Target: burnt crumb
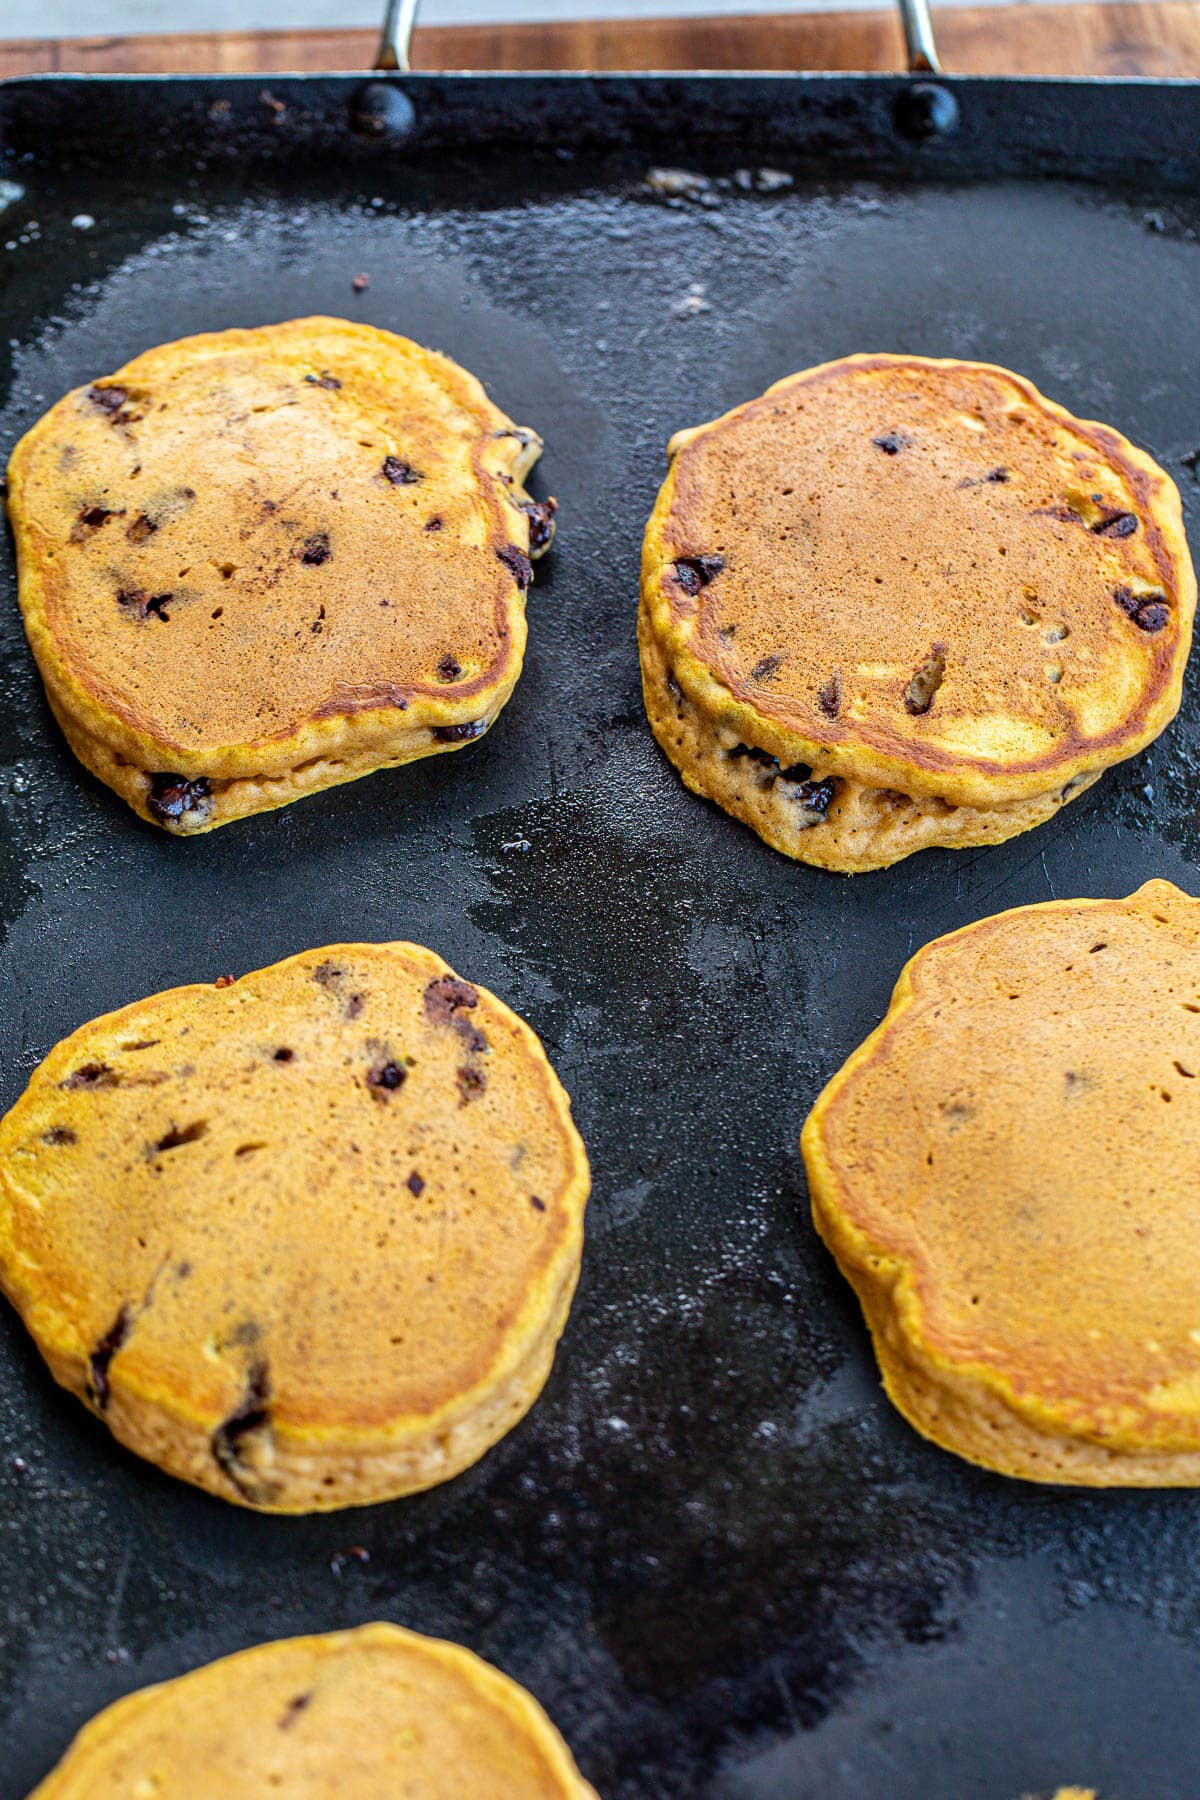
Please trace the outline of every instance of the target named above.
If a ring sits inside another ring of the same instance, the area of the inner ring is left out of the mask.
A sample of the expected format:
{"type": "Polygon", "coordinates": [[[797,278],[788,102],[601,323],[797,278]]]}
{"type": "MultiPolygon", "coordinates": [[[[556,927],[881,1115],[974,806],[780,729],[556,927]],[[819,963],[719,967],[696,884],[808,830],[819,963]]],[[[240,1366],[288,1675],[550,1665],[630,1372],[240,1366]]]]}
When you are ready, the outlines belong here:
{"type": "Polygon", "coordinates": [[[345,1003],[343,1010],[344,1017],[348,1020],[353,1020],[361,1014],[365,1003],[363,994],[356,992],[349,995],[345,1003]]]}
{"type": "Polygon", "coordinates": [[[1114,597],[1118,605],[1139,629],[1150,634],[1162,631],[1171,616],[1163,594],[1136,595],[1127,587],[1123,586],[1114,590],[1114,597]]]}
{"type": "Polygon", "coordinates": [[[82,541],[88,534],[101,528],[110,518],[122,516],[124,509],[111,509],[99,504],[93,504],[80,509],[70,534],[70,539],[74,544],[82,541]]]}
{"type": "Polygon", "coordinates": [[[99,1411],[106,1412],[111,1396],[109,1369],[113,1358],[127,1340],[131,1323],[130,1307],[126,1302],[120,1308],[112,1325],[94,1348],[89,1358],[89,1394],[99,1411]]]}
{"type": "Polygon", "coordinates": [[[291,1048],[285,1047],[280,1047],[275,1050],[273,1054],[273,1060],[282,1063],[288,1063],[294,1060],[295,1052],[291,1048]]]}
{"type": "Polygon", "coordinates": [[[370,1563],[370,1551],[360,1545],[352,1545],[334,1552],[329,1559],[330,1572],[340,1577],[348,1563],[355,1562],[364,1565],[370,1563]]]}
{"type": "Polygon", "coordinates": [[[332,554],[328,533],[319,532],[310,535],[304,542],[299,553],[299,559],[304,566],[318,566],[328,561],[332,554]]]}
{"type": "Polygon", "coordinates": [[[447,682],[457,681],[462,672],[461,667],[456,658],[448,652],[439,661],[437,667],[437,674],[440,681],[447,682]]]}
{"type": "Polygon", "coordinates": [[[432,731],[433,738],[437,741],[449,743],[470,741],[482,735],[487,730],[487,721],[478,720],[457,724],[434,727],[432,731]]]}
{"type": "Polygon", "coordinates": [[[426,523],[424,529],[428,532],[440,532],[443,528],[443,520],[438,516],[432,516],[426,523]]]}
{"type": "Polygon", "coordinates": [[[841,681],[840,674],[836,672],[823,684],[818,693],[817,700],[820,711],[826,718],[835,719],[839,716],[841,705],[841,681]]]}
{"type": "Polygon", "coordinates": [[[527,554],[514,545],[506,545],[496,549],[496,556],[510,572],[519,588],[527,590],[532,580],[532,565],[527,554]]]}
{"type": "Polygon", "coordinates": [[[171,592],[152,595],[143,589],[119,589],[116,596],[118,605],[124,609],[131,612],[142,622],[153,616],[162,622],[169,622],[170,616],[165,607],[174,597],[171,592]]]}
{"type": "Polygon", "coordinates": [[[250,1368],[243,1402],[214,1431],[210,1440],[210,1449],[214,1459],[241,1496],[252,1504],[264,1504],[272,1498],[274,1487],[264,1482],[245,1456],[255,1435],[269,1428],[270,1379],[267,1363],[263,1360],[250,1368]]]}
{"type": "Polygon", "coordinates": [[[424,477],[410,463],[393,455],[387,455],[382,464],[382,474],[393,485],[412,485],[420,482],[424,477]]]}
{"type": "Polygon", "coordinates": [[[70,1127],[55,1126],[42,1134],[42,1141],[49,1146],[56,1147],[70,1145],[77,1142],[77,1135],[70,1127]]]}
{"type": "Polygon", "coordinates": [[[917,716],[928,712],[943,681],[946,667],[945,646],[934,643],[929,653],[911,677],[904,691],[904,705],[910,715],[917,716]]]}
{"type": "Polygon", "coordinates": [[[143,512],[137,514],[126,529],[126,536],[129,541],[135,544],[140,544],[146,541],[159,528],[156,522],[143,512]]]}
{"type": "Polygon", "coordinates": [[[197,823],[205,823],[212,812],[212,787],[208,778],[203,776],[192,779],[173,773],[160,773],[152,776],[147,802],[147,807],[152,816],[162,824],[170,825],[193,817],[197,823]]]}
{"type": "Polygon", "coordinates": [[[1116,509],[1104,508],[1102,517],[1089,528],[1093,535],[1121,539],[1129,537],[1136,532],[1138,525],[1137,517],[1132,513],[1116,509]]]}
{"type": "Polygon", "coordinates": [[[311,385],[315,385],[328,390],[339,390],[342,386],[341,381],[326,370],[322,370],[319,374],[307,373],[304,377],[305,382],[311,385]]]}
{"type": "Polygon", "coordinates": [[[532,1207],[539,1212],[546,1212],[546,1207],[545,1202],[536,1195],[531,1195],[530,1199],[532,1207]]]}
{"type": "Polygon", "coordinates": [[[690,596],[694,597],[718,575],[725,569],[725,559],[716,553],[697,556],[677,558],[673,566],[676,579],[680,587],[690,596]]]}
{"type": "Polygon", "coordinates": [[[427,1185],[418,1172],[414,1170],[407,1179],[407,1186],[414,1197],[420,1197],[427,1185]]]}
{"type": "Polygon", "coordinates": [[[361,272],[353,277],[351,284],[352,290],[356,293],[362,293],[370,286],[370,275],[364,272],[361,272]]]}
{"type": "Polygon", "coordinates": [[[481,1094],[486,1085],[486,1077],[483,1071],[471,1066],[462,1066],[455,1072],[460,1095],[460,1105],[464,1105],[481,1094]]]}
{"type": "Polygon", "coordinates": [[[555,531],[555,518],[558,508],[557,500],[551,497],[544,501],[525,500],[521,505],[521,510],[529,516],[529,542],[530,552],[535,555],[539,554],[549,546],[555,531]]]}
{"type": "Polygon", "coordinates": [[[286,1730],[292,1727],[299,1716],[312,1703],[313,1695],[311,1691],[301,1693],[290,1699],[278,1721],[278,1729],[286,1730]]]}
{"type": "Polygon", "coordinates": [[[67,1090],[111,1088],[119,1084],[120,1076],[107,1064],[100,1062],[92,1062],[82,1065],[65,1080],[59,1084],[62,1089],[67,1090]]]}
{"type": "Polygon", "coordinates": [[[751,671],[751,680],[758,682],[767,681],[779,670],[783,660],[782,656],[773,654],[763,657],[751,671]]]}
{"type": "Polygon", "coordinates": [[[393,1061],[387,1061],[373,1066],[368,1072],[366,1078],[368,1089],[378,1098],[386,1100],[388,1094],[398,1089],[407,1078],[407,1071],[393,1061]]]}
{"type": "Polygon", "coordinates": [[[871,439],[874,446],[889,456],[895,456],[903,449],[911,446],[913,440],[903,432],[893,431],[871,439]]]}
{"type": "Polygon", "coordinates": [[[182,1128],[172,1127],[152,1148],[152,1154],[164,1153],[173,1149],[193,1143],[205,1136],[208,1130],[206,1121],[199,1121],[182,1128]]]}

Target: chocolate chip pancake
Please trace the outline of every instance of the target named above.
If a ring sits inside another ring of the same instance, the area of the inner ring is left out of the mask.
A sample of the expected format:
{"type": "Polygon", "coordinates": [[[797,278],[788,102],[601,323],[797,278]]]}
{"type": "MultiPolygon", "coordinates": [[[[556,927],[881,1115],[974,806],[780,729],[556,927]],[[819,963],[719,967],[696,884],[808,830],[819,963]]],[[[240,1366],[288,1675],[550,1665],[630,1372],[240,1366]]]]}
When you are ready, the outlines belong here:
{"type": "Polygon", "coordinates": [[[1197,592],[1175,485],[1150,458],[1109,427],[1076,419],[1022,378],[991,365],[874,354],[829,363],[778,382],[764,396],[670,441],[670,468],[644,534],[639,631],[646,709],[656,738],[687,784],[754,828],[771,846],[810,864],[850,872],[886,866],[925,846],[997,843],[1046,819],[1114,763],[1146,746],[1177,712],[1197,592]]]}
{"type": "Polygon", "coordinates": [[[403,943],[314,949],[234,981],[169,990],[87,1024],[52,1050],[0,1127],[0,1281],[58,1381],[86,1402],[123,1444],[171,1473],[234,1502],[273,1512],[319,1511],[378,1501],[441,1483],[472,1464],[523,1416],[545,1383],[578,1275],[589,1170],[567,1099],[533,1031],[495,997],[458,977],[431,951],[403,943]]]}
{"type": "Polygon", "coordinates": [[[804,1127],[802,1142],[816,1225],[862,1302],[890,1399],[921,1433],[974,1463],[1029,1480],[1103,1487],[1200,1486],[1200,1218],[1193,1193],[1200,1150],[1200,903],[1163,881],[1152,881],[1127,900],[1057,901],[985,918],[925,947],[904,970],[883,1023],[825,1088],[804,1127]]]}
{"type": "Polygon", "coordinates": [[[380,1623],[342,1632],[266,1643],[122,1698],[92,1719],[30,1800],[78,1800],[157,1795],[167,1800],[253,1800],[277,1789],[290,1800],[400,1800],[596,1800],[559,1734],[531,1694],[463,1647],[380,1623]]]}
{"type": "Polygon", "coordinates": [[[19,442],[9,466],[9,506],[18,552],[20,606],[51,706],[75,755],[145,818],[175,833],[195,833],[375,770],[462,746],[486,732],[511,694],[522,666],[530,562],[551,540],[555,502],[534,503],[521,486],[542,445],[493,406],[477,380],[450,360],[391,333],[335,319],[311,318],[274,326],[197,336],[148,351],[112,375],[66,395],[19,442]]]}

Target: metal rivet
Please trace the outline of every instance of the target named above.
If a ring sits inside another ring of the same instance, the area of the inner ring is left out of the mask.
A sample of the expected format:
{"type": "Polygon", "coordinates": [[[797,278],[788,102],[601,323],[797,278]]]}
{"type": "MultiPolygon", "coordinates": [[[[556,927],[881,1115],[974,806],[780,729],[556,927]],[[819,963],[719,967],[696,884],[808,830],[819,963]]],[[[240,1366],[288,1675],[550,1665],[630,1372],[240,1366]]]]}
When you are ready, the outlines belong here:
{"type": "Polygon", "coordinates": [[[895,107],[895,121],[897,128],[903,135],[916,142],[924,142],[953,134],[959,124],[959,106],[953,93],[945,87],[933,82],[915,82],[900,92],[895,107]]]}
{"type": "Polygon", "coordinates": [[[352,127],[362,135],[401,141],[413,135],[416,128],[416,116],[412,102],[400,86],[381,81],[371,81],[359,88],[352,97],[350,110],[352,127]]]}

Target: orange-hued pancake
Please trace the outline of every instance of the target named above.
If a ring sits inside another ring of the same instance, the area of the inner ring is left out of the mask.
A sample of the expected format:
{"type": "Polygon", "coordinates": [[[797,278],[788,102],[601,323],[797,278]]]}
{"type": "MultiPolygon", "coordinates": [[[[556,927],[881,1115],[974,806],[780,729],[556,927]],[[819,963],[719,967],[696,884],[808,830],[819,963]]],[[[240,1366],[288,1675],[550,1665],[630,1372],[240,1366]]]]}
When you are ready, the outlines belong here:
{"type": "Polygon", "coordinates": [[[687,781],[795,858],[846,872],[884,866],[924,846],[996,843],[1045,819],[1112,764],[1149,744],[1177,711],[1197,596],[1177,491],[1166,473],[1112,428],[1076,419],[1020,377],[990,365],[875,354],[829,363],[778,382],[764,396],[670,441],[670,468],[645,533],[639,630],[646,706],[655,736],[687,781]]]}
{"type": "Polygon", "coordinates": [[[432,1486],[467,1468],[525,1414],[545,1382],[578,1276],[589,1171],[567,1098],[532,1030],[494,996],[456,977],[434,953],[410,944],[350,944],[306,952],[231,983],[171,989],[89,1023],[54,1048],[0,1126],[0,1280],[58,1381],[90,1405],[122,1443],[171,1473],[232,1501],[272,1512],[308,1512],[373,1502],[432,1486]]]}
{"type": "Polygon", "coordinates": [[[146,818],[176,833],[198,832],[365,773],[458,746],[484,733],[510,696],[522,666],[530,561],[551,539],[554,502],[534,503],[521,486],[542,444],[493,405],[476,379],[448,359],[389,332],[328,318],[187,338],[146,352],[109,377],[64,396],[16,446],[9,468],[9,506],[18,552],[20,606],[52,708],[77,756],[146,818]]]}
{"type": "Polygon", "coordinates": [[[236,1654],[117,1701],[87,1724],[30,1800],[130,1800],[134,1796],[161,1796],[163,1800],[256,1800],[276,1790],[290,1800],[530,1800],[597,1800],[556,1729],[533,1697],[510,1678],[458,1645],[380,1623],[334,1634],[276,1641],[236,1654]]]}
{"type": "Polygon", "coordinates": [[[883,1023],[825,1088],[804,1127],[802,1142],[817,1227],[863,1303],[889,1396],[916,1428],[942,1446],[998,1472],[1041,1481],[1097,1486],[1200,1486],[1200,1214],[1193,1191],[1200,1154],[1200,903],[1163,881],[1151,881],[1128,900],[1058,901],[983,919],[925,947],[904,970],[883,1023]]]}

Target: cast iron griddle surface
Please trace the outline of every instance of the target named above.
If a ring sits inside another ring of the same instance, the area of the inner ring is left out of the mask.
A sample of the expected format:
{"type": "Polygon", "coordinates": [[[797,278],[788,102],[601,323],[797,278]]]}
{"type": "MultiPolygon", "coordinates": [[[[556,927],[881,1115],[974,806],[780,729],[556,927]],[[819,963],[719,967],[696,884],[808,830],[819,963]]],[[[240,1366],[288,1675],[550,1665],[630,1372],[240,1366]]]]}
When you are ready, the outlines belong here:
{"type": "Polygon", "coordinates": [[[63,391],[170,337],[321,311],[363,319],[441,347],[482,376],[498,403],[548,440],[535,488],[561,499],[560,537],[532,587],[527,671],[497,727],[477,748],[356,783],[190,843],[148,829],[73,762],[46,711],[18,621],[10,544],[0,567],[0,930],[4,1105],[55,1040],[90,1016],[165,985],[241,972],[326,940],[416,938],[497,992],[536,1026],[573,1097],[595,1176],[582,1286],[548,1388],[528,1419],[466,1476],[421,1498],[320,1519],[263,1519],[202,1496],[131,1457],[53,1384],[13,1316],[0,1316],[0,1585],[3,1595],[3,1800],[24,1796],[95,1709],[126,1691],[265,1638],[385,1617],[467,1643],[533,1688],[606,1800],[653,1796],[1004,1800],[1074,1779],[1121,1800],[1195,1800],[1200,1709],[1200,1587],[1195,1496],[1063,1493],[994,1479],[922,1443],[884,1401],[858,1310],[811,1231],[796,1144],[817,1088],[880,1016],[903,959],[927,938],[997,909],[1053,896],[1123,894],[1154,874],[1200,888],[1200,738],[1195,679],[1168,737],[1036,832],[992,851],[923,854],[891,871],[845,880],[793,865],[685,789],[654,747],[641,709],[634,630],[640,531],[663,471],[666,439],[805,365],[860,349],[966,355],[1011,364],[1079,413],[1112,421],[1159,457],[1178,479],[1198,542],[1196,199],[1055,183],[892,187],[830,167],[773,196],[718,190],[716,205],[668,207],[638,191],[648,158],[621,156],[313,163],[257,173],[237,163],[37,177],[2,218],[0,442],[6,447],[63,391]]]}

